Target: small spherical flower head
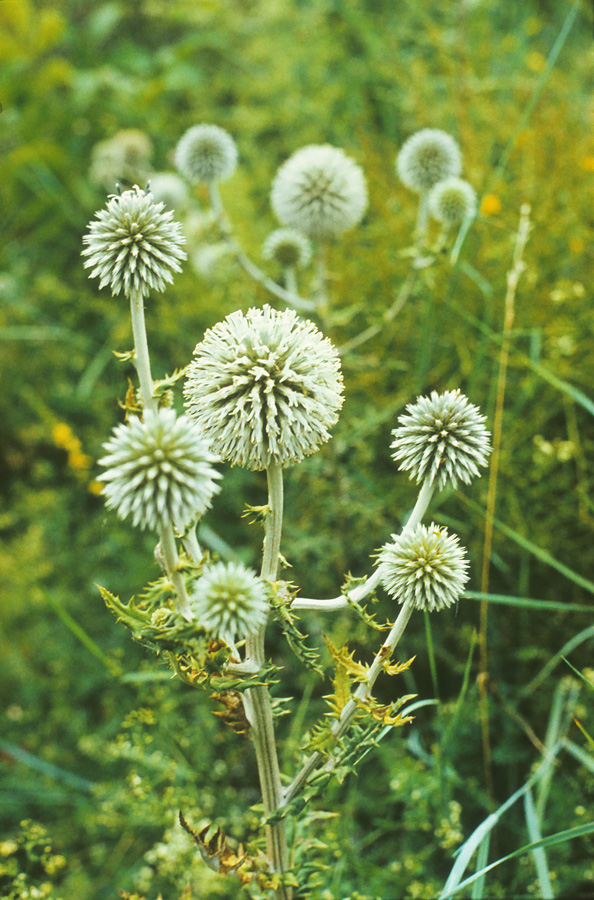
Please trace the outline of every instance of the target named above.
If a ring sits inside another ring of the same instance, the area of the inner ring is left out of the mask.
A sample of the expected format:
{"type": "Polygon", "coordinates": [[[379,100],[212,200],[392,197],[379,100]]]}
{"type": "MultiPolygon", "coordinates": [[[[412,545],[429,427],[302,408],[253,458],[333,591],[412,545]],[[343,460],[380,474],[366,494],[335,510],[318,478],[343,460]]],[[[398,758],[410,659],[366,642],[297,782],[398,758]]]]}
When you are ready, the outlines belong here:
{"type": "Polygon", "coordinates": [[[173,212],[165,210],[163,203],[155,203],[151,193],[137,186],[119,195],[111,195],[105,208],[99,211],[89,225],[89,233],[83,237],[83,243],[88,245],[81,255],[88,257],[83,263],[86,268],[93,267],[89,277],[100,277],[100,288],[109,285],[114,296],[124,293],[128,298],[133,293],[143,299],[152,290],[162,292],[167,284],[173,281],[172,273],[181,271],[180,261],[187,257],[181,246],[185,241],[180,225],[173,220],[173,212]]]}
{"type": "Polygon", "coordinates": [[[145,410],[144,421],[132,416],[128,423],[116,426],[111,437],[104,445],[107,455],[98,462],[108,470],[97,479],[105,483],[103,491],[107,507],[115,510],[121,519],[130,517],[135,526],[156,531],[163,525],[170,524],[183,528],[206,511],[219,487],[216,482],[221,476],[211,465],[218,460],[209,449],[199,428],[185,416],[178,417],[174,410],[165,408],[155,413],[145,410]]]}
{"type": "Polygon", "coordinates": [[[233,642],[237,639],[241,640],[265,625],[269,606],[266,583],[253,572],[240,563],[227,563],[219,562],[206,567],[196,583],[189,601],[198,623],[207,631],[228,642],[233,642]]]}
{"type": "Polygon", "coordinates": [[[405,413],[398,420],[399,426],[391,432],[395,438],[391,446],[393,459],[419,483],[428,479],[430,483],[436,483],[441,490],[449,481],[455,488],[460,480],[467,484],[480,474],[478,468],[486,465],[490,451],[489,432],[483,427],[486,420],[477,407],[471,404],[458,389],[439,394],[434,390],[429,397],[421,397],[413,404],[407,405],[405,413]]]}
{"type": "Polygon", "coordinates": [[[231,136],[223,129],[215,125],[202,124],[190,128],[179,141],[174,154],[174,162],[180,173],[192,184],[217,182],[225,180],[233,174],[237,166],[238,156],[236,144],[231,136]]]}
{"type": "Polygon", "coordinates": [[[310,321],[300,319],[294,310],[275,311],[266,305],[263,309],[252,308],[245,313],[237,310],[208,331],[195,349],[193,361],[189,364],[184,391],[188,415],[198,424],[213,450],[223,459],[253,470],[264,470],[272,463],[285,467],[296,463],[313,452],[330,437],[329,428],[337,421],[342,402],[343,385],[338,352],[310,321]]]}
{"type": "Polygon", "coordinates": [[[294,153],[278,170],[271,190],[271,204],[278,219],[282,224],[296,229],[314,240],[327,240],[337,237],[360,222],[367,208],[367,187],[362,169],[340,149],[327,145],[309,145],[294,153]]]}
{"type": "Polygon", "coordinates": [[[396,159],[397,174],[404,185],[418,192],[428,191],[437,183],[447,178],[459,176],[461,171],[461,152],[455,139],[448,134],[438,129],[422,129],[410,137],[403,145],[396,159]]]}
{"type": "Polygon", "coordinates": [[[477,205],[476,193],[470,184],[466,181],[458,178],[452,177],[438,183],[430,191],[428,201],[430,211],[434,218],[446,226],[455,225],[470,217],[475,213],[477,205]]]}
{"type": "Polygon", "coordinates": [[[150,157],[152,153],[152,143],[149,137],[141,131],[134,129],[120,130],[109,139],[98,143],[92,149],[89,175],[92,181],[109,191],[113,190],[117,183],[137,184],[146,182],[150,168],[150,157]]]}
{"type": "Polygon", "coordinates": [[[170,172],[153,173],[150,177],[150,190],[154,200],[157,203],[163,203],[166,209],[182,211],[187,207],[189,200],[189,191],[184,181],[177,174],[170,172]]]}
{"type": "Polygon", "coordinates": [[[381,581],[387,592],[401,604],[409,603],[416,609],[432,612],[447,608],[455,603],[461,595],[468,580],[466,551],[459,543],[457,536],[448,534],[447,530],[432,523],[429,527],[418,525],[413,531],[405,532],[400,536],[392,535],[393,542],[385,545],[379,556],[379,573],[381,581]]]}
{"type": "Polygon", "coordinates": [[[294,229],[288,228],[280,228],[271,233],[263,244],[262,253],[265,259],[273,260],[284,268],[303,268],[308,264],[311,258],[311,245],[308,239],[302,234],[294,229]]]}

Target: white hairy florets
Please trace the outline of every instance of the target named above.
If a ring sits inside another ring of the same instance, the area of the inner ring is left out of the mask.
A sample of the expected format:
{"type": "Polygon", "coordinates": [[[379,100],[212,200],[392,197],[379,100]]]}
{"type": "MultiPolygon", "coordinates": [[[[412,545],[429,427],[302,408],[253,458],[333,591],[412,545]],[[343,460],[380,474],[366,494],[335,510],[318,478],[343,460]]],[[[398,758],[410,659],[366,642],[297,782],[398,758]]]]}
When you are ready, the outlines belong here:
{"type": "Polygon", "coordinates": [[[236,311],[207,331],[202,342],[195,348],[193,361],[189,364],[184,391],[188,415],[198,424],[213,450],[223,459],[254,470],[266,469],[273,462],[284,467],[294,464],[313,452],[330,437],[329,429],[337,421],[342,402],[343,383],[337,351],[310,321],[300,319],[294,310],[277,311],[266,305],[261,309],[251,308],[246,313],[236,311]]]}
{"type": "Polygon", "coordinates": [[[185,210],[188,204],[189,198],[189,191],[187,185],[179,176],[172,172],[157,172],[150,175],[150,190],[156,203],[163,203],[166,208],[173,210],[185,210]]]}
{"type": "Polygon", "coordinates": [[[409,472],[418,483],[427,479],[442,489],[449,480],[454,488],[459,481],[469,484],[473,478],[479,475],[479,467],[485,466],[490,452],[489,432],[483,427],[486,419],[458,389],[439,394],[434,390],[429,397],[419,397],[415,403],[407,405],[406,412],[398,420],[399,426],[392,431],[394,438],[391,448],[394,460],[400,463],[400,468],[409,472]]]}
{"type": "Polygon", "coordinates": [[[180,261],[187,257],[181,246],[185,241],[180,224],[174,221],[172,212],[165,210],[163,203],[155,203],[151,193],[136,186],[130,190],[110,196],[106,207],[98,212],[89,225],[89,233],[83,237],[83,243],[87,245],[81,256],[89,257],[83,262],[86,268],[93,267],[89,277],[100,277],[100,288],[109,285],[114,296],[123,292],[128,298],[133,292],[143,298],[152,290],[163,291],[167,283],[173,282],[172,273],[181,271],[180,261]]]}
{"type": "Polygon", "coordinates": [[[428,197],[429,209],[434,218],[446,226],[457,224],[475,213],[477,202],[476,193],[471,185],[467,181],[453,177],[437,183],[431,190],[428,197]]]}
{"type": "Polygon", "coordinates": [[[297,230],[290,228],[281,228],[272,232],[263,244],[262,253],[265,259],[273,260],[284,268],[303,268],[308,264],[311,258],[311,245],[308,239],[297,230]]]}
{"type": "Polygon", "coordinates": [[[438,129],[422,129],[411,136],[403,145],[396,159],[396,168],[398,176],[406,186],[420,192],[425,192],[444,179],[459,176],[461,171],[461,154],[458,144],[452,136],[438,129]]]}
{"type": "Polygon", "coordinates": [[[183,528],[206,511],[219,487],[216,482],[221,476],[211,465],[218,460],[210,450],[199,428],[185,416],[176,416],[175,410],[164,408],[155,413],[145,411],[143,421],[136,417],[131,417],[128,423],[116,426],[111,437],[104,445],[107,455],[98,462],[108,470],[97,479],[104,482],[103,492],[107,507],[115,510],[120,518],[131,517],[135,526],[156,531],[163,525],[170,524],[183,528]]]}
{"type": "Polygon", "coordinates": [[[271,203],[276,216],[282,224],[296,229],[313,239],[324,240],[333,238],[359,223],[367,207],[367,187],[362,169],[340,149],[327,145],[309,145],[294,153],[279,169],[272,186],[271,203]]]}
{"type": "Polygon", "coordinates": [[[220,562],[207,566],[196,583],[189,601],[197,621],[204,629],[229,642],[243,639],[265,624],[269,607],[266,583],[241,563],[226,563],[220,562]]]}
{"type": "Polygon", "coordinates": [[[238,156],[236,144],[231,136],[223,129],[218,126],[209,124],[201,124],[191,128],[182,136],[176,148],[174,158],[175,164],[181,174],[193,184],[202,182],[209,183],[223,181],[233,174],[237,166],[238,156]]]}
{"type": "Polygon", "coordinates": [[[379,573],[381,581],[387,592],[401,604],[407,603],[420,610],[438,611],[453,605],[460,597],[468,580],[467,570],[468,566],[465,549],[460,546],[457,536],[448,534],[447,530],[432,523],[428,528],[420,524],[412,531],[399,536],[392,535],[393,542],[384,546],[379,557],[379,573]]]}

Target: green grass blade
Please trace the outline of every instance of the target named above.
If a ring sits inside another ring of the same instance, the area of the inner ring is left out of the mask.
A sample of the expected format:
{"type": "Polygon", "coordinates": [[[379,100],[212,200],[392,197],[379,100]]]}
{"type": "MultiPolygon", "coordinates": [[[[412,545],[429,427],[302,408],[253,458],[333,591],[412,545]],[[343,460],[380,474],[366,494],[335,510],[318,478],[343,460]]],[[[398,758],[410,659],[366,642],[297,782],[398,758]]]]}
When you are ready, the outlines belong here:
{"type": "Polygon", "coordinates": [[[543,683],[560,662],[578,646],[585,641],[594,638],[594,626],[590,625],[581,631],[566,642],[560,650],[554,655],[537,675],[526,685],[519,691],[521,698],[530,694],[543,683]]]}
{"type": "MultiPolygon", "coordinates": [[[[490,846],[490,833],[488,833],[478,848],[475,873],[482,869],[487,865],[490,846]]],[[[474,882],[471,895],[471,900],[482,900],[484,892],[484,888],[486,881],[484,875],[474,882]]]]}
{"type": "Polygon", "coordinates": [[[579,670],[569,662],[570,661],[563,656],[562,655],[562,659],[580,680],[582,680],[584,683],[590,690],[594,690],[594,684],[579,670]]]}
{"type": "Polygon", "coordinates": [[[18,762],[29,768],[79,791],[91,793],[94,787],[93,782],[59,767],[42,759],[10,742],[0,739],[0,750],[18,762]]]}
{"type": "Polygon", "coordinates": [[[490,603],[506,605],[530,609],[539,609],[551,611],[572,612],[583,612],[592,615],[593,611],[592,605],[565,603],[561,601],[548,601],[531,598],[468,591],[463,594],[464,598],[480,601],[485,600],[490,603]]]}
{"type": "MultiPolygon", "coordinates": [[[[544,848],[539,847],[532,850],[531,853],[535,866],[540,893],[539,896],[544,900],[552,900],[554,896],[550,878],[546,854],[544,848]]],[[[542,837],[540,826],[533,798],[532,793],[529,789],[524,796],[524,808],[529,840],[534,843],[540,841],[542,837]]]]}
{"type": "Polygon", "coordinates": [[[554,694],[544,742],[544,760],[542,766],[542,776],[539,782],[536,809],[539,822],[543,822],[545,809],[556,768],[554,758],[551,753],[551,749],[562,742],[569,727],[579,694],[579,687],[565,680],[557,685],[554,694]]]}
{"type": "Polygon", "coordinates": [[[63,623],[70,631],[101,664],[105,667],[112,677],[119,677],[122,673],[121,667],[106,655],[99,647],[96,643],[62,606],[59,601],[43,588],[41,588],[42,592],[46,599],[63,623]]]}
{"type": "Polygon", "coordinates": [[[576,744],[568,739],[565,739],[564,744],[565,749],[579,762],[583,765],[594,775],[594,756],[589,754],[576,744]]]}

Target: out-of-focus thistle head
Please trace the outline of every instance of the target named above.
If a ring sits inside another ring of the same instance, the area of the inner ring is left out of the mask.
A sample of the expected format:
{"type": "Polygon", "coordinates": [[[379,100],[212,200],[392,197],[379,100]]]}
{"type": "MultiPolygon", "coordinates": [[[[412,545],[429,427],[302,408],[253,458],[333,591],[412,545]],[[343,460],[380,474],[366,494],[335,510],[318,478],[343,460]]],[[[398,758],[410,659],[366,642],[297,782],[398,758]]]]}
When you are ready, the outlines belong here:
{"type": "Polygon", "coordinates": [[[111,437],[103,446],[107,453],[98,463],[108,469],[97,479],[104,482],[103,494],[108,508],[115,509],[120,519],[131,517],[133,524],[143,529],[158,531],[161,526],[170,523],[179,528],[183,528],[206,511],[219,487],[216,482],[221,476],[212,466],[218,459],[209,449],[200,429],[185,416],[176,416],[175,410],[164,408],[155,413],[145,411],[143,421],[133,416],[128,423],[116,426],[111,437]]]}
{"type": "Polygon", "coordinates": [[[150,190],[156,203],[163,203],[166,208],[171,210],[182,211],[186,209],[189,201],[189,191],[187,185],[179,176],[172,172],[157,172],[151,174],[150,181],[150,190]]]}
{"type": "Polygon", "coordinates": [[[242,640],[265,624],[269,606],[266,583],[241,563],[227,563],[219,562],[205,567],[201,576],[196,583],[189,601],[197,621],[205,630],[228,642],[234,643],[236,639],[242,640]]]}
{"type": "Polygon", "coordinates": [[[439,182],[431,189],[428,199],[430,212],[436,220],[447,226],[458,224],[475,213],[477,202],[476,194],[472,186],[467,181],[453,177],[439,182]]]}
{"type": "Polygon", "coordinates": [[[444,179],[459,176],[461,171],[461,154],[458,144],[452,136],[438,129],[422,129],[411,136],[403,145],[396,159],[396,170],[401,181],[408,187],[419,192],[425,192],[444,179]]]}
{"type": "Polygon", "coordinates": [[[418,483],[427,479],[441,489],[450,481],[454,488],[461,481],[468,484],[479,475],[479,467],[485,466],[490,452],[489,432],[483,427],[486,419],[458,389],[439,394],[434,390],[429,397],[419,397],[415,403],[407,405],[406,412],[398,420],[398,427],[392,431],[394,440],[391,446],[393,459],[400,464],[400,468],[409,472],[418,483]]]}
{"type": "Polygon", "coordinates": [[[464,548],[460,546],[457,536],[448,534],[447,529],[431,524],[428,528],[420,524],[412,531],[399,536],[392,535],[393,542],[385,545],[379,556],[379,573],[381,581],[387,592],[401,604],[407,603],[420,610],[438,611],[453,605],[460,597],[468,580],[467,570],[468,564],[464,548]]]}
{"type": "Polygon", "coordinates": [[[192,184],[217,182],[225,180],[233,174],[237,166],[238,156],[237,148],[233,138],[223,129],[213,124],[201,124],[190,128],[182,137],[177,145],[174,156],[175,165],[181,174],[192,184]]]}
{"type": "Polygon", "coordinates": [[[300,232],[292,228],[283,228],[273,231],[263,243],[262,253],[265,259],[273,260],[284,268],[303,268],[308,264],[311,258],[311,245],[308,239],[300,232]]]}
{"type": "Polygon", "coordinates": [[[91,181],[108,191],[112,191],[117,183],[134,184],[141,184],[146,183],[151,169],[150,160],[153,148],[150,138],[144,132],[134,129],[119,130],[110,138],[96,144],[91,151],[91,160],[89,174],[91,181]]]}
{"type": "Polygon", "coordinates": [[[252,308],[245,313],[236,311],[209,330],[195,349],[193,361],[189,364],[184,391],[188,415],[198,424],[213,450],[224,460],[255,470],[266,469],[272,462],[285,467],[296,463],[313,452],[330,437],[329,429],[337,421],[342,402],[343,383],[337,351],[310,321],[300,319],[293,310],[277,311],[266,305],[262,309],[252,308]]]}
{"type": "Polygon", "coordinates": [[[342,150],[329,145],[309,145],[295,152],[278,170],[272,186],[271,203],[278,220],[284,225],[296,229],[314,240],[326,240],[340,236],[343,232],[359,223],[367,207],[367,187],[362,169],[342,150]]]}
{"type": "Polygon", "coordinates": [[[83,266],[92,269],[89,277],[100,277],[100,288],[109,285],[114,296],[124,293],[128,298],[133,293],[143,299],[151,290],[163,291],[167,283],[174,281],[172,273],[181,271],[180,261],[187,257],[181,245],[186,242],[179,224],[173,220],[173,212],[165,210],[163,203],[155,203],[152,194],[135,186],[130,190],[109,197],[106,207],[98,212],[89,225],[89,233],[83,237],[83,243],[87,245],[82,254],[86,259],[83,266]]]}

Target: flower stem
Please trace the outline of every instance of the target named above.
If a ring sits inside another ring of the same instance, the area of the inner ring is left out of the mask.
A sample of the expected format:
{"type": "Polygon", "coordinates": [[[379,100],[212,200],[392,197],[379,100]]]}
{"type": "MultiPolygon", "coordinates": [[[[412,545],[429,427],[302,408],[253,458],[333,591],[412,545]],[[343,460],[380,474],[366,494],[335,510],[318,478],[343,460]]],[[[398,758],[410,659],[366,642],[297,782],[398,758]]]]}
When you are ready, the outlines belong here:
{"type": "MultiPolygon", "coordinates": [[[[265,816],[269,816],[279,809],[282,799],[282,791],[275,737],[271,702],[268,687],[262,686],[246,690],[246,710],[251,726],[250,731],[255,748],[265,816]]],[[[266,519],[261,578],[275,582],[278,573],[280,541],[282,529],[283,505],[283,486],[282,467],[272,462],[267,469],[269,513],[266,519]]],[[[286,823],[283,819],[275,825],[266,825],[267,854],[273,871],[281,874],[287,871],[289,863],[286,835],[286,823]]],[[[246,642],[247,661],[252,660],[260,667],[265,663],[264,637],[265,625],[256,632],[248,636],[246,642]]],[[[279,900],[291,900],[292,889],[280,887],[278,894],[279,900]]]]}
{"type": "Polygon", "coordinates": [[[426,190],[420,194],[416,225],[415,231],[417,244],[418,246],[422,246],[425,242],[428,228],[429,217],[428,192],[426,190]]]}
{"type": "Polygon", "coordinates": [[[186,620],[191,621],[194,617],[190,607],[184,579],[178,568],[179,561],[172,524],[168,523],[161,526],[159,535],[160,537],[161,548],[168,576],[173,585],[177,595],[175,602],[176,609],[186,620]]]}
{"type": "Polygon", "coordinates": [[[150,368],[150,362],[144,314],[143,296],[138,292],[132,291],[130,295],[130,302],[135,354],[135,363],[140,383],[141,396],[144,407],[153,412],[157,412],[157,404],[153,394],[153,385],[150,368]]]}

